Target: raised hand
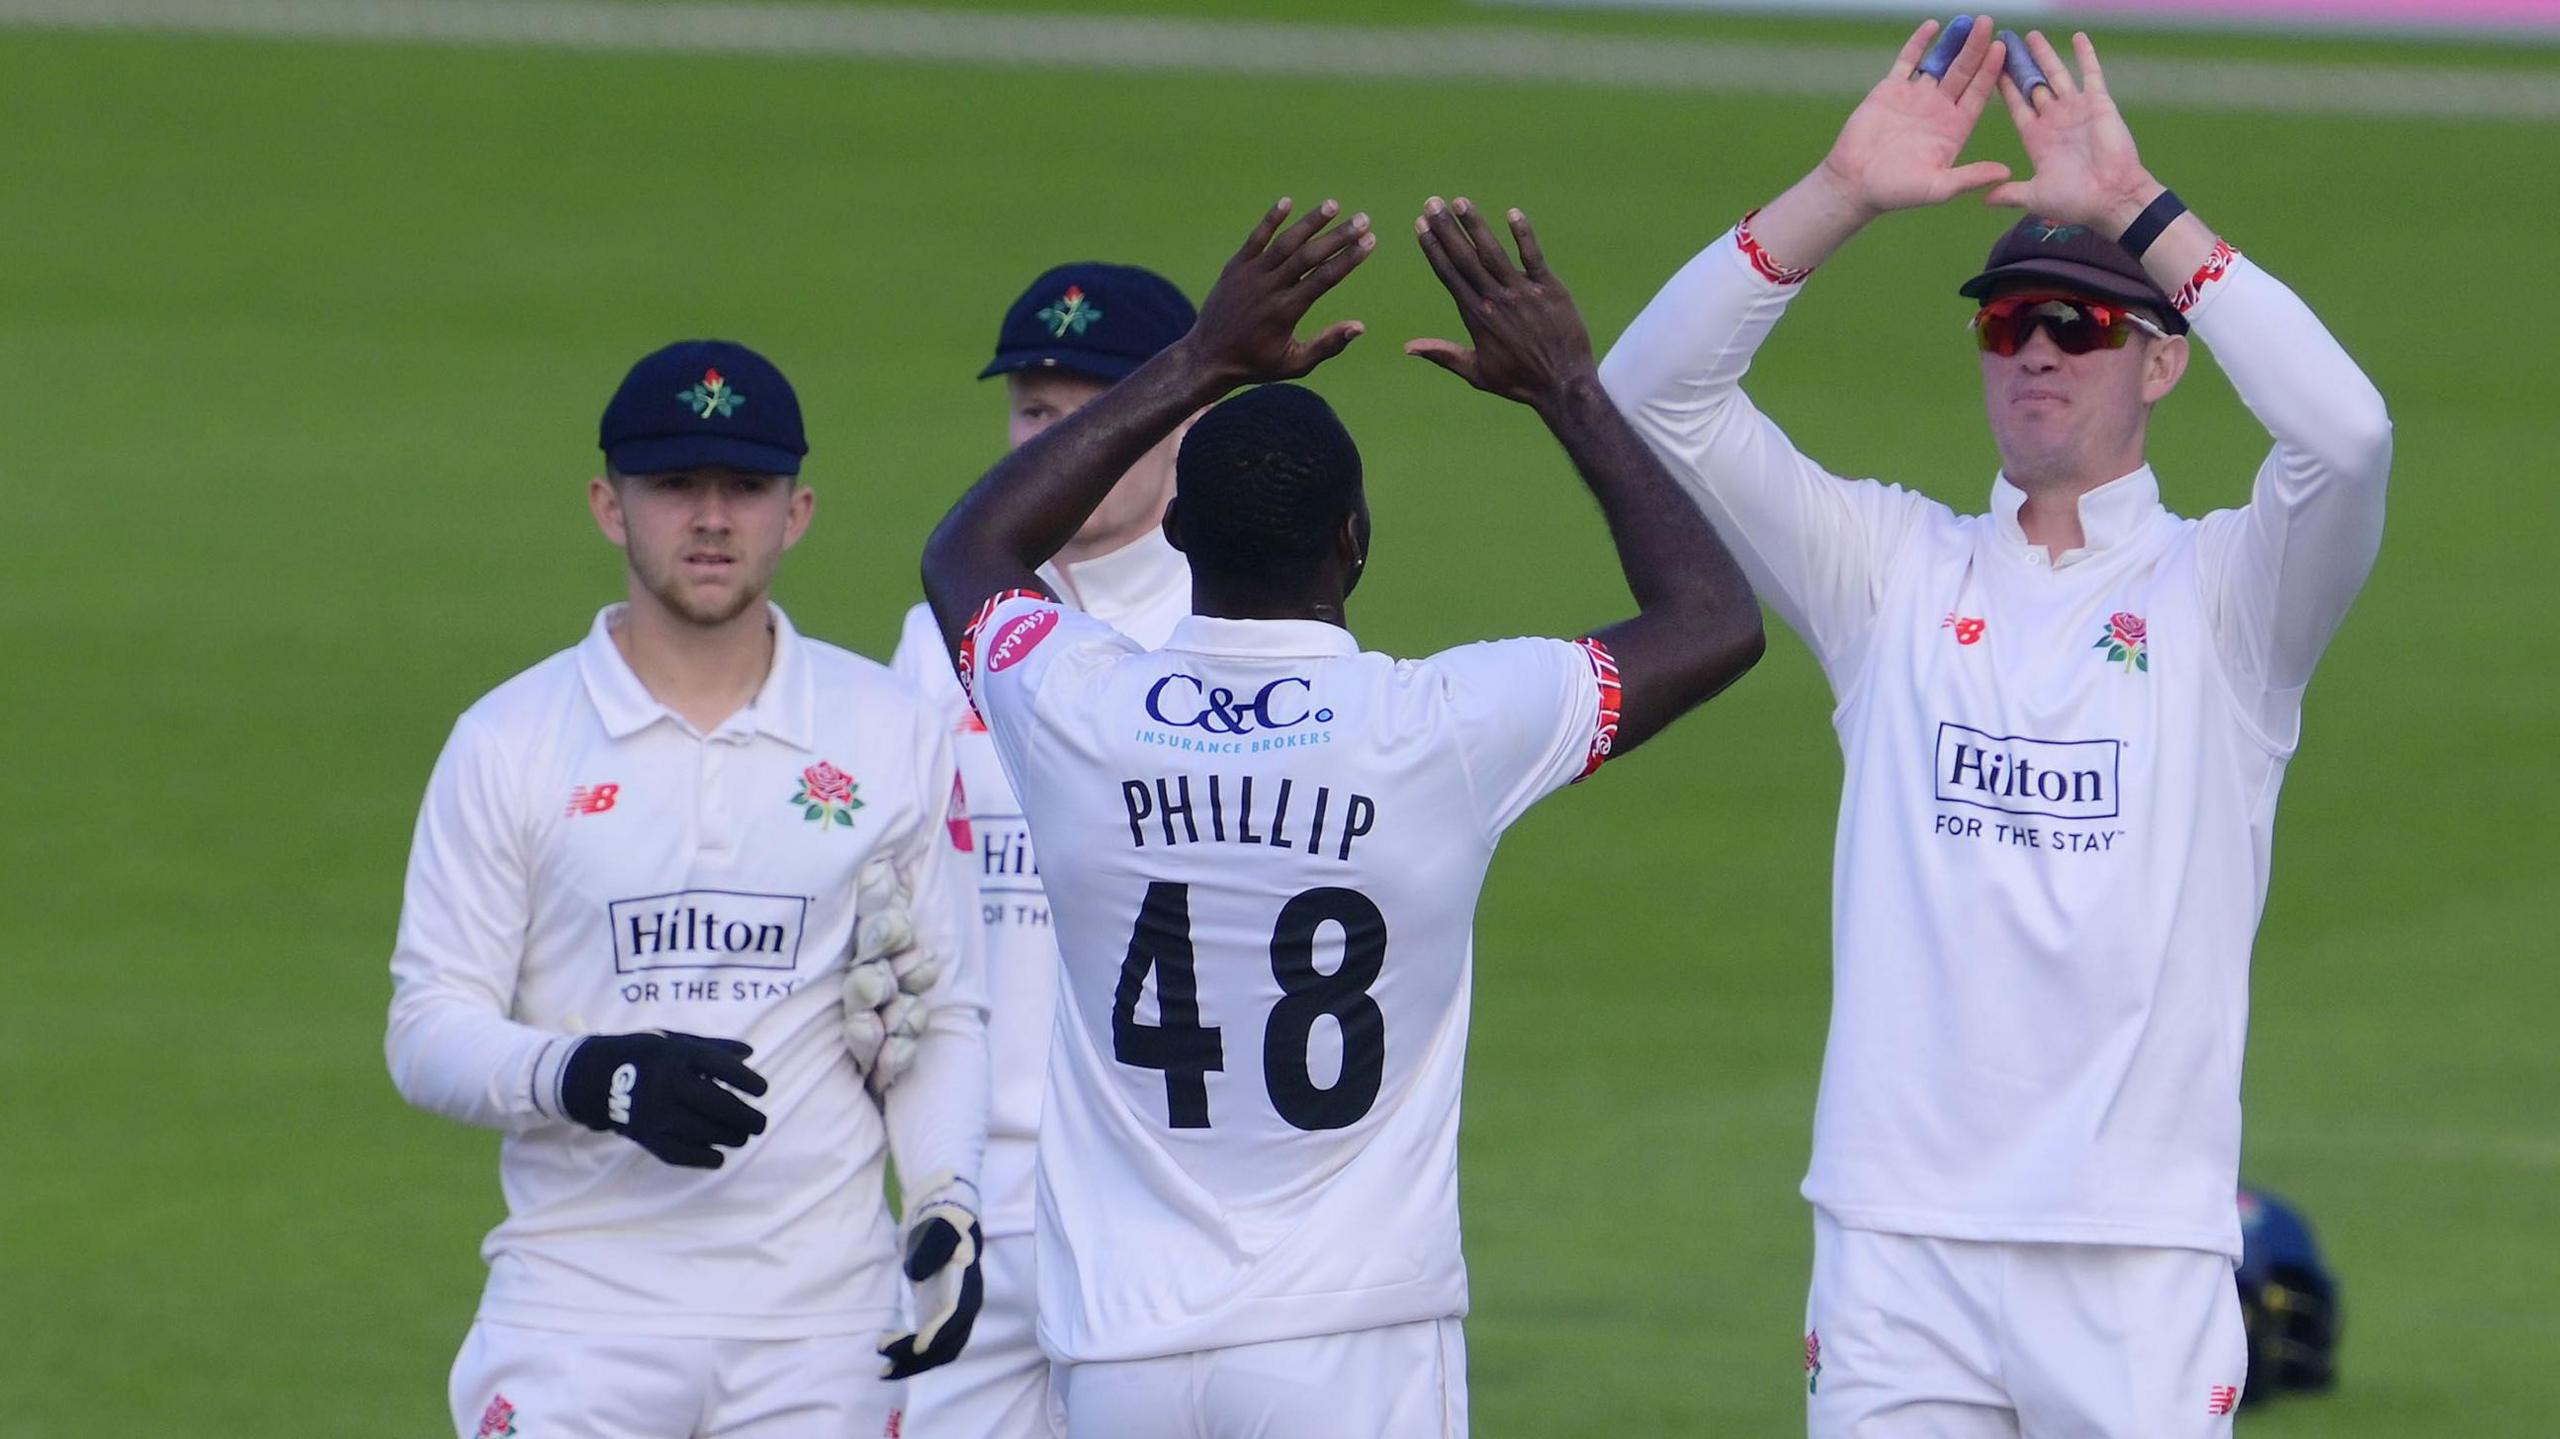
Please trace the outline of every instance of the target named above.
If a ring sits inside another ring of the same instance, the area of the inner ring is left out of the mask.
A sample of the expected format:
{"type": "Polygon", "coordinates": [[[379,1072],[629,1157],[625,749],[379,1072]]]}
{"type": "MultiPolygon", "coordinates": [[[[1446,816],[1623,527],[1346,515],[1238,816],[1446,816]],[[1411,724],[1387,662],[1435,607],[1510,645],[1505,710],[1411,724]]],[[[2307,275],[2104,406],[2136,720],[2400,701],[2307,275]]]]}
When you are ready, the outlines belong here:
{"type": "Polygon", "coordinates": [[[1840,195],[1867,216],[1944,202],[1954,196],[2008,179],[2009,167],[1996,161],[1956,164],[2001,75],[2001,48],[1987,16],[1959,17],[1953,28],[1964,31],[1952,54],[1930,45],[1942,28],[1934,19],[1921,24],[1902,48],[1891,67],[1848,118],[1820,169],[1840,195]]]}
{"type": "Polygon", "coordinates": [[[1284,230],[1292,205],[1285,197],[1268,211],[1204,297],[1194,326],[1182,342],[1193,360],[1231,386],[1299,378],[1340,352],[1366,328],[1357,321],[1339,321],[1307,340],[1298,340],[1295,330],[1314,303],[1364,260],[1376,245],[1366,214],[1355,214],[1345,223],[1326,229],[1340,209],[1331,198],[1284,230]]]}
{"type": "Polygon", "coordinates": [[[2083,224],[2111,236],[2122,232],[2161,189],[2142,164],[2130,130],[2109,94],[2094,46],[2085,32],[2072,37],[2079,68],[2077,79],[2041,33],[2030,31],[2024,43],[2047,81],[2025,94],[2014,79],[2002,75],[1999,86],[2033,168],[2030,179],[2001,184],[1985,197],[1987,203],[2022,208],[2061,222],[2083,224]]]}
{"type": "Polygon", "coordinates": [[[1405,353],[1430,360],[1483,391],[1543,409],[1560,401],[1573,381],[1595,375],[1596,365],[1586,327],[1563,283],[1549,270],[1526,215],[1515,207],[1506,217],[1521,258],[1517,267],[1479,211],[1464,196],[1449,206],[1434,196],[1414,223],[1418,241],[1433,270],[1454,299],[1473,348],[1438,339],[1416,339],[1405,345],[1405,353]]]}

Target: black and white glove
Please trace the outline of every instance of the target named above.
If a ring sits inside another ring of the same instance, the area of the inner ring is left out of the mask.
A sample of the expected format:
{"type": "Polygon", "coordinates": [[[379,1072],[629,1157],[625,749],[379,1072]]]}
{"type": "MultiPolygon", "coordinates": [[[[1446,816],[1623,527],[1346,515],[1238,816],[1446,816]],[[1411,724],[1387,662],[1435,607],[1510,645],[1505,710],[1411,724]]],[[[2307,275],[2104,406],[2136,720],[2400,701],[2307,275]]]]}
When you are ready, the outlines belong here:
{"type": "Polygon", "coordinates": [[[924,998],[942,974],[941,958],[919,944],[912,916],[912,887],[888,855],[880,855],[866,864],[857,879],[857,925],[854,951],[847,970],[843,1000],[847,1046],[872,1095],[879,1098],[912,1066],[929,1014],[924,998]]]}
{"type": "Polygon", "coordinates": [[[884,1337],[878,1351],[886,1361],[882,1377],[901,1380],[950,1362],[963,1351],[983,1301],[983,1239],[976,1211],[976,1189],[966,1181],[948,1180],[928,1192],[908,1216],[903,1270],[911,1283],[916,1330],[884,1337]]]}
{"type": "Polygon", "coordinates": [[[675,1166],[714,1169],[725,1163],[718,1147],[738,1148],[765,1129],[766,1117],[731,1091],[761,1097],[768,1082],[744,1062],[753,1050],[743,1042],[661,1031],[591,1037],[581,1041],[563,1066],[560,1084],[561,1107],[572,1118],[591,1129],[620,1133],[663,1162],[675,1166]]]}

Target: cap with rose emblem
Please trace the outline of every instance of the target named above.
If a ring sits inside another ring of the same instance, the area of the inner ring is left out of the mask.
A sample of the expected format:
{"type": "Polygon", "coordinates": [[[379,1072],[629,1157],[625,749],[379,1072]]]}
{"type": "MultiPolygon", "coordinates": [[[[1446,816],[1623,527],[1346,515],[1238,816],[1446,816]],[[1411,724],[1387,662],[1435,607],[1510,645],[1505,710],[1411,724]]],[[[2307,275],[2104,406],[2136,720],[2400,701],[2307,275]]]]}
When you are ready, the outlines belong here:
{"type": "Polygon", "coordinates": [[[1995,291],[2042,284],[2064,292],[2145,308],[2172,335],[2186,333],[2189,324],[2160,287],[2124,247],[2087,227],[2030,215],[2011,227],[1993,246],[1983,271],[1960,286],[1960,295],[1985,300],[1995,291]]]}
{"type": "Polygon", "coordinates": [[[1188,331],[1197,316],[1191,300],[1171,281],[1142,267],[1098,262],[1079,262],[1056,267],[1039,276],[1009,307],[999,333],[995,356],[979,374],[980,379],[1017,371],[1055,368],[1110,381],[1123,378],[1188,331]]]}
{"type": "Polygon", "coordinates": [[[777,367],[753,350],[729,340],[687,340],[666,346],[635,363],[607,405],[599,425],[600,445],[610,468],[621,475],[662,474],[700,468],[724,467],[760,474],[798,475],[807,448],[797,395],[777,367]]]}

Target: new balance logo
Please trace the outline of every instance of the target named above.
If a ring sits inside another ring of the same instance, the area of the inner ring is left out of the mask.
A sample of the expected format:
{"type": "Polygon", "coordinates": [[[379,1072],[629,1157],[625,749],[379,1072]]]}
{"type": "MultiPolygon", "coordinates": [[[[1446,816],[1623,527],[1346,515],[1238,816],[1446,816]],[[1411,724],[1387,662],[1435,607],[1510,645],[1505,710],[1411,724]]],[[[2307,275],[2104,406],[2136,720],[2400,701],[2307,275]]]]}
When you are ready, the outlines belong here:
{"type": "Polygon", "coordinates": [[[631,1118],[633,1092],[636,1085],[636,1065],[628,1062],[619,1065],[611,1077],[608,1099],[608,1118],[611,1123],[627,1126],[631,1118]]]}
{"type": "Polygon", "coordinates": [[[619,784],[606,783],[575,788],[566,808],[567,816],[603,813],[613,809],[618,796],[619,784]]]}
{"type": "Polygon", "coordinates": [[[2208,1414],[2215,1416],[2231,1415],[2237,1407],[2240,1394],[2239,1387],[2230,1385],[2214,1385],[2209,1390],[2208,1414]]]}

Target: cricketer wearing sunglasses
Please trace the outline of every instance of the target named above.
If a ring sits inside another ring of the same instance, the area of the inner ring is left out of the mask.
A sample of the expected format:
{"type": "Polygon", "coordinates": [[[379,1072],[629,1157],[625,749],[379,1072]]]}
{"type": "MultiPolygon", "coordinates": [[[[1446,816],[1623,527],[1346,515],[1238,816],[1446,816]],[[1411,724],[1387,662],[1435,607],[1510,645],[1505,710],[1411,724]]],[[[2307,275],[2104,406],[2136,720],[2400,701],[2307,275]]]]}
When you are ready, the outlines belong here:
{"type": "Polygon", "coordinates": [[[2040,36],[1995,38],[1987,17],[1921,25],[1813,171],[1682,268],[1612,352],[1603,379],[1827,672],[1846,769],[1835,852],[1833,1008],[1804,1194],[1814,1207],[1814,1258],[1804,1350],[1812,1436],[2227,1436],[2246,1361],[2231,1266],[2242,1252],[2236,1208],[2248,962],[2268,883],[2274,810],[2309,677],[2377,555],[2392,434],[2382,399],[2301,300],[2180,204],[2147,170],[2084,35],[2072,67],[2040,36]],[[1969,282],[1986,410],[2002,464],[1984,513],[1964,514],[1896,484],[1840,478],[1804,455],[1738,388],[1749,363],[1817,264],[1882,214],[1984,190],[1990,203],[2029,211],[1969,282]],[[2152,413],[2187,373],[2193,327],[2274,441],[2242,506],[2193,519],[2165,510],[2145,450],[2152,413]],[[2032,174],[1959,156],[1995,92],[2017,124],[2032,174]]]}

